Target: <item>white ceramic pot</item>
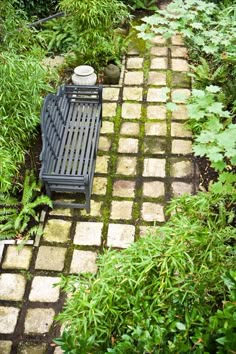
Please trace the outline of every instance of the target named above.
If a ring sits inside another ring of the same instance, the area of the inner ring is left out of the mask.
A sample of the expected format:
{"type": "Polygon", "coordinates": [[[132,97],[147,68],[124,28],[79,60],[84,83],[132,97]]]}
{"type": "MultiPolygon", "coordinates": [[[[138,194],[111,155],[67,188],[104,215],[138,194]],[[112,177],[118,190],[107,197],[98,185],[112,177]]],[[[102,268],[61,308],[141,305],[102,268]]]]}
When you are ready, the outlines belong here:
{"type": "Polygon", "coordinates": [[[83,65],[79,66],[74,69],[74,73],[72,76],[72,81],[74,85],[95,85],[97,79],[97,75],[94,73],[94,69],[90,66],[86,65],[83,65]]]}

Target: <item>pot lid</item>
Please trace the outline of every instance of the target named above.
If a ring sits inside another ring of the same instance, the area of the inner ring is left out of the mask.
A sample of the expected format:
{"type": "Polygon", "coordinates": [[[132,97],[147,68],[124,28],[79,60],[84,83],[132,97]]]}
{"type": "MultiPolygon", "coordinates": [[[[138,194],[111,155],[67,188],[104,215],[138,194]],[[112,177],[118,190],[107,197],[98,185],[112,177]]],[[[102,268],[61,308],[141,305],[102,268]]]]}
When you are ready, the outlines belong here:
{"type": "Polygon", "coordinates": [[[74,70],[74,73],[77,75],[82,76],[86,76],[90,75],[94,73],[94,69],[90,66],[86,65],[79,65],[81,66],[77,66],[74,70]]]}

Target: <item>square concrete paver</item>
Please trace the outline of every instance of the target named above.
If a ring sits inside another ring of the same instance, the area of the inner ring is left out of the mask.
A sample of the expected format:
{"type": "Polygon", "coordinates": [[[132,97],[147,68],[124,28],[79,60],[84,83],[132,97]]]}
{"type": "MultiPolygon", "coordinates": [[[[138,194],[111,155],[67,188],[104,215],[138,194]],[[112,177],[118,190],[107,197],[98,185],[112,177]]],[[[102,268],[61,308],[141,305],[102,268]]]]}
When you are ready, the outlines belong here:
{"type": "Polygon", "coordinates": [[[18,348],[17,354],[46,354],[46,347],[47,347],[46,343],[42,343],[38,344],[29,342],[21,342],[18,348]]]}
{"type": "Polygon", "coordinates": [[[31,288],[29,296],[29,300],[33,302],[37,301],[40,302],[56,302],[59,298],[59,288],[58,286],[54,286],[54,284],[59,282],[60,278],[58,277],[39,276],[35,276],[33,279],[31,288]]]}
{"type": "Polygon", "coordinates": [[[102,151],[110,151],[111,147],[111,141],[109,137],[105,136],[100,136],[99,140],[98,149],[102,151]]]}
{"type": "Polygon", "coordinates": [[[153,46],[152,48],[151,46],[150,54],[154,56],[163,57],[167,56],[168,52],[168,48],[167,47],[163,47],[153,46]]]}
{"type": "Polygon", "coordinates": [[[123,180],[117,180],[114,182],[113,189],[113,196],[122,197],[132,198],[134,197],[135,185],[135,181],[123,180]]]}
{"type": "Polygon", "coordinates": [[[178,105],[176,110],[172,112],[172,118],[178,120],[186,120],[188,119],[188,115],[187,108],[185,105],[178,105]]]}
{"type": "Polygon", "coordinates": [[[136,165],[137,161],[136,157],[133,157],[125,156],[123,157],[118,157],[116,174],[119,174],[131,176],[129,175],[135,175],[136,173],[136,165]]]}
{"type": "Polygon", "coordinates": [[[137,103],[123,103],[122,106],[122,114],[121,112],[122,118],[127,119],[139,119],[141,116],[141,104],[137,103]]]}
{"type": "Polygon", "coordinates": [[[111,219],[118,220],[128,220],[132,218],[132,210],[133,202],[129,201],[114,201],[113,199],[111,206],[111,219]]]}
{"type": "Polygon", "coordinates": [[[177,140],[177,139],[172,141],[172,153],[175,154],[188,154],[192,153],[192,141],[188,140],[177,140]]]}
{"type": "Polygon", "coordinates": [[[166,160],[164,159],[149,158],[145,158],[144,161],[144,167],[143,176],[146,177],[165,177],[166,173],[165,172],[166,160]]]}
{"type": "Polygon", "coordinates": [[[181,34],[177,34],[177,35],[172,36],[171,41],[173,45],[184,45],[184,43],[183,36],[181,34]]]}
{"type": "Polygon", "coordinates": [[[67,249],[62,247],[46,246],[40,246],[38,252],[37,259],[36,257],[35,269],[47,270],[56,271],[62,271],[64,267],[65,257],[67,249]]]}
{"type": "Polygon", "coordinates": [[[11,341],[7,340],[0,340],[0,353],[3,354],[9,354],[11,353],[12,343],[11,341]]]}
{"type": "Polygon", "coordinates": [[[108,168],[109,156],[104,155],[102,156],[97,156],[96,161],[96,165],[95,172],[97,173],[101,173],[106,174],[108,170],[108,168]]]}
{"type": "Polygon", "coordinates": [[[55,314],[55,311],[51,308],[35,308],[31,309],[31,308],[27,310],[24,326],[24,333],[27,334],[44,334],[49,332],[52,325],[55,314]]]}
{"type": "Polygon", "coordinates": [[[154,203],[150,203],[146,202],[148,203],[143,203],[142,210],[142,217],[144,221],[156,221],[161,222],[165,221],[164,210],[163,206],[159,204],[154,203]]]}
{"type": "Polygon", "coordinates": [[[155,235],[156,233],[157,227],[155,226],[140,226],[140,237],[143,238],[141,237],[146,237],[151,235],[155,235]]]}
{"type": "Polygon", "coordinates": [[[165,153],[167,148],[166,140],[167,139],[154,136],[149,136],[144,138],[144,150],[145,154],[163,154],[165,153]]]}
{"type": "Polygon", "coordinates": [[[193,171],[192,170],[192,162],[190,161],[178,161],[180,162],[173,163],[171,167],[171,176],[176,177],[186,177],[191,175],[193,171]]]}
{"type": "Polygon", "coordinates": [[[156,58],[152,58],[151,61],[150,68],[153,69],[165,69],[166,71],[167,67],[167,58],[158,57],[156,58]]]}
{"type": "Polygon", "coordinates": [[[143,84],[144,76],[143,72],[141,71],[129,71],[125,73],[124,82],[125,85],[141,85],[143,84]]]}
{"type": "Polygon", "coordinates": [[[159,196],[164,196],[165,192],[165,187],[164,182],[156,181],[151,181],[149,182],[144,182],[143,185],[143,194],[145,197],[156,198],[161,197],[159,196]]]}
{"type": "Polygon", "coordinates": [[[143,89],[139,87],[124,87],[123,92],[123,100],[140,101],[142,101],[143,95],[143,89]]]}
{"type": "Polygon", "coordinates": [[[0,274],[0,300],[17,301],[21,301],[23,298],[25,290],[26,282],[26,280],[24,276],[20,274],[13,274],[4,273],[0,274]]]}
{"type": "Polygon", "coordinates": [[[132,57],[127,59],[127,68],[130,69],[142,69],[143,67],[143,63],[144,59],[139,57],[132,57]]]}
{"type": "Polygon", "coordinates": [[[87,213],[85,209],[81,209],[80,214],[81,216],[92,217],[100,217],[101,215],[102,206],[102,202],[100,201],[91,200],[90,203],[90,213],[87,213]]]}
{"type": "Polygon", "coordinates": [[[172,124],[171,122],[171,136],[174,137],[180,137],[178,138],[185,137],[191,137],[192,135],[191,130],[188,129],[185,124],[181,123],[177,123],[173,122],[172,124]]]}
{"type": "Polygon", "coordinates": [[[120,138],[119,141],[118,152],[121,153],[137,153],[138,151],[138,139],[128,138],[120,138]]]}
{"type": "Polygon", "coordinates": [[[187,51],[186,47],[176,46],[172,46],[171,49],[171,56],[174,57],[181,57],[186,58],[187,56],[187,51]]]}
{"type": "Polygon", "coordinates": [[[108,231],[107,242],[107,246],[110,247],[126,248],[131,244],[134,242],[135,228],[133,225],[115,224],[109,224],[108,231]]]}
{"type": "Polygon", "coordinates": [[[147,101],[150,102],[165,102],[167,101],[166,88],[149,88],[148,90],[147,97],[147,101]]]}
{"type": "Polygon", "coordinates": [[[120,88],[104,87],[103,90],[103,100],[113,101],[117,101],[119,98],[119,96],[120,88]]]}
{"type": "Polygon", "coordinates": [[[118,103],[103,103],[103,117],[114,117],[116,116],[117,104],[118,103]]]}
{"type": "Polygon", "coordinates": [[[107,178],[103,177],[94,177],[93,186],[92,194],[100,195],[104,195],[106,194],[107,182],[107,178]]]}
{"type": "Polygon", "coordinates": [[[151,136],[149,135],[156,136],[166,136],[167,131],[167,127],[165,122],[159,122],[157,123],[145,123],[145,132],[146,136],[151,136]]]}
{"type": "Polygon", "coordinates": [[[173,182],[172,185],[173,195],[175,196],[179,196],[185,194],[191,194],[193,192],[193,188],[192,184],[183,182],[173,182]]]}
{"type": "Polygon", "coordinates": [[[32,256],[32,247],[26,246],[24,246],[20,251],[18,246],[16,246],[10,245],[12,246],[7,246],[7,249],[5,257],[2,266],[3,269],[25,269],[25,270],[29,269],[30,263],[32,256]]]}
{"type": "Polygon", "coordinates": [[[74,240],[74,244],[78,245],[99,246],[101,245],[103,223],[99,222],[77,222],[76,227],[74,240]]]}
{"type": "Polygon", "coordinates": [[[149,71],[148,80],[148,85],[165,86],[166,84],[166,73],[162,72],[153,71],[149,71]]]}
{"type": "Polygon", "coordinates": [[[43,239],[49,242],[54,242],[63,243],[68,241],[69,239],[71,223],[70,221],[61,220],[57,219],[49,219],[44,229],[44,232],[43,239]]]}
{"type": "Polygon", "coordinates": [[[125,122],[121,124],[120,134],[124,135],[128,135],[135,136],[139,135],[139,131],[140,131],[139,127],[139,123],[133,122],[125,122]]]}
{"type": "Polygon", "coordinates": [[[166,39],[164,38],[160,35],[157,35],[150,40],[151,44],[160,45],[160,44],[164,44],[166,43],[166,39]]]}
{"type": "Polygon", "coordinates": [[[97,267],[96,263],[97,253],[95,252],[90,251],[74,250],[70,269],[70,273],[85,273],[89,272],[92,273],[96,273],[97,271],[97,267]]]}
{"type": "Polygon", "coordinates": [[[103,121],[102,124],[101,131],[100,129],[100,134],[109,134],[114,133],[114,123],[109,121],[103,121]]]}
{"type": "Polygon", "coordinates": [[[185,72],[189,71],[189,66],[187,60],[183,59],[172,59],[172,70],[174,71],[185,72]]]}
{"type": "Polygon", "coordinates": [[[16,307],[0,306],[0,334],[10,334],[14,332],[17,321],[18,315],[20,310],[17,308],[16,307]]]}
{"type": "Polygon", "coordinates": [[[147,118],[150,119],[155,119],[162,120],[166,119],[166,107],[162,105],[148,105],[147,108],[147,118]]]}

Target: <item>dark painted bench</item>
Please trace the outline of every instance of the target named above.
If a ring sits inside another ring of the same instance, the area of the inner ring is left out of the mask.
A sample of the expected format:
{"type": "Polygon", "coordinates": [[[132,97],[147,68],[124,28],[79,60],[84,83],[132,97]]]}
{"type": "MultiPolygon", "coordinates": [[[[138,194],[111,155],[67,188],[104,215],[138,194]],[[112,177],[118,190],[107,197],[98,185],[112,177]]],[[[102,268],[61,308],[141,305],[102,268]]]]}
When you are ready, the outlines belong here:
{"type": "Polygon", "coordinates": [[[85,203],[77,203],[58,201],[53,202],[54,206],[76,208],[85,208],[88,213],[90,210],[90,200],[92,189],[99,135],[102,119],[102,86],[80,86],[66,85],[60,87],[56,95],[50,94],[46,96],[41,113],[41,125],[43,148],[40,156],[42,163],[40,174],[40,178],[43,182],[46,188],[46,192],[50,197],[52,192],[71,193],[83,193],[85,196],[85,203]]]}

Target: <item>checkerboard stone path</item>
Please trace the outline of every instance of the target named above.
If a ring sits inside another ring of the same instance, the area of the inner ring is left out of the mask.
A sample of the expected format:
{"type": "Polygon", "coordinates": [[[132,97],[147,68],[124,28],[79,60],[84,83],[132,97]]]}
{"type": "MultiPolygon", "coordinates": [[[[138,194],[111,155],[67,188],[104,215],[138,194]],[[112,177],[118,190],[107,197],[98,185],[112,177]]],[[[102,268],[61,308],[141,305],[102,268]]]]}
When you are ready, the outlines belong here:
{"type": "Polygon", "coordinates": [[[196,178],[194,162],[191,153],[192,140],[190,131],[186,128],[187,112],[184,104],[186,99],[190,94],[190,80],[187,74],[189,68],[186,58],[187,54],[181,36],[178,35],[167,41],[159,36],[154,38],[149,48],[143,56],[136,51],[130,51],[125,60],[125,69],[122,86],[104,87],[103,125],[101,131],[91,205],[91,211],[89,215],[83,210],[57,209],[50,212],[47,218],[44,236],[38,245],[26,245],[21,251],[16,244],[0,245],[1,254],[0,275],[0,354],[16,353],[25,354],[61,353],[61,349],[53,345],[52,339],[60,335],[60,329],[54,317],[62,308],[65,296],[54,284],[58,283],[61,273],[65,275],[97,271],[96,260],[98,254],[105,247],[124,249],[144,235],[150,227],[162,225],[167,219],[166,210],[167,202],[174,196],[195,192],[196,178]],[[166,107],[166,102],[175,102],[179,108],[172,114],[166,107]]]}

